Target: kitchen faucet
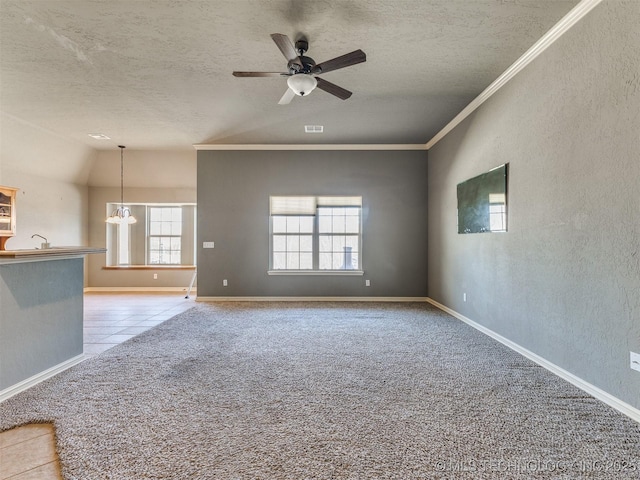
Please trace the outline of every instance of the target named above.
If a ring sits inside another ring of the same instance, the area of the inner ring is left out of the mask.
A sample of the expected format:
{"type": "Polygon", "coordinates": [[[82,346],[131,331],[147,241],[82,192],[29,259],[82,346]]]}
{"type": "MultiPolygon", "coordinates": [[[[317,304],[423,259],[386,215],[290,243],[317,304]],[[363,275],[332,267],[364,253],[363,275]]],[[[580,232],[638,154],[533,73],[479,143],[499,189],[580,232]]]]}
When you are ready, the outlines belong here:
{"type": "Polygon", "coordinates": [[[50,244],[48,242],[47,238],[46,238],[43,236],[38,234],[34,234],[31,238],[38,237],[44,240],[43,244],[42,242],[41,245],[41,249],[45,249],[50,248],[50,244]]]}

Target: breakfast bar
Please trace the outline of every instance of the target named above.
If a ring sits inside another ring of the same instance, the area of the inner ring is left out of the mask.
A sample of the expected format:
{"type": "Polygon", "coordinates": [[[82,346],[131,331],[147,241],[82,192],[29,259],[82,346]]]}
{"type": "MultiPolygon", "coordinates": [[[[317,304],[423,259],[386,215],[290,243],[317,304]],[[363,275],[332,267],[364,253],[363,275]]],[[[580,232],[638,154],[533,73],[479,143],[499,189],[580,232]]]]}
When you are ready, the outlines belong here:
{"type": "Polygon", "coordinates": [[[0,250],[0,401],[16,392],[83,360],[83,312],[84,256],[88,254],[103,253],[106,249],[86,247],[56,247],[44,249],[18,250],[0,250]]]}

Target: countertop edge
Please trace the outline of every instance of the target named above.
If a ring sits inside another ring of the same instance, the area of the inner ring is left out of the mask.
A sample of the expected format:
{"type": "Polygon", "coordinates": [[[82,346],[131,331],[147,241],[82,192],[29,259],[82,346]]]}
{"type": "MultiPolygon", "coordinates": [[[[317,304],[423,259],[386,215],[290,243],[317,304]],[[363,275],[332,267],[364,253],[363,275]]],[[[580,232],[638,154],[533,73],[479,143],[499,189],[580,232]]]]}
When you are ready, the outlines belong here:
{"type": "Polygon", "coordinates": [[[37,258],[39,259],[63,257],[76,256],[91,254],[105,253],[107,248],[85,247],[81,246],[75,247],[64,247],[55,247],[47,249],[4,250],[0,252],[0,260],[21,259],[37,258]]]}

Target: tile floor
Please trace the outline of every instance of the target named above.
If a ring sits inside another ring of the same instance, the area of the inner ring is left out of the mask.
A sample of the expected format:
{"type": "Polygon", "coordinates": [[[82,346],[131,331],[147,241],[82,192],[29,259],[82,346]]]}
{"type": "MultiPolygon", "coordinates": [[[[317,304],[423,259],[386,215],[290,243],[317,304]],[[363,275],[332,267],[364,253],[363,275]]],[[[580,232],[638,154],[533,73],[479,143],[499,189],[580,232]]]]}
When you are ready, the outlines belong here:
{"type": "Polygon", "coordinates": [[[153,327],[178,314],[194,306],[194,298],[185,299],[183,294],[177,292],[170,295],[164,294],[115,294],[87,293],[84,297],[84,354],[88,357],[99,354],[120,343],[153,327]]]}
{"type": "Polygon", "coordinates": [[[0,478],[15,480],[54,480],[61,479],[60,468],[55,446],[54,428],[52,424],[34,424],[15,428],[0,434],[0,478]]]}
{"type": "MultiPolygon", "coordinates": [[[[87,293],[84,297],[84,352],[86,357],[95,356],[132,337],[145,331],[194,306],[194,297],[185,300],[184,294],[177,292],[169,294],[137,294],[87,293]]],[[[0,434],[0,480],[58,480],[62,478],[55,446],[55,432],[52,424],[25,425],[0,434]]]]}

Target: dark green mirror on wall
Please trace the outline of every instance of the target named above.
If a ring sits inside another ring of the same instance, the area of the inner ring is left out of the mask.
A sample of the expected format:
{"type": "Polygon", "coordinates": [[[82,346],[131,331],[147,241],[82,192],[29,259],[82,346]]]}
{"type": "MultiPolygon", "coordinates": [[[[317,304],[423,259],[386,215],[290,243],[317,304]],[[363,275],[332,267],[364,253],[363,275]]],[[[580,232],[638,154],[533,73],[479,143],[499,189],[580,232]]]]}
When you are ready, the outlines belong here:
{"type": "Polygon", "coordinates": [[[504,164],[482,174],[457,185],[458,219],[458,234],[479,233],[495,233],[507,231],[507,184],[508,164],[504,164]]]}

